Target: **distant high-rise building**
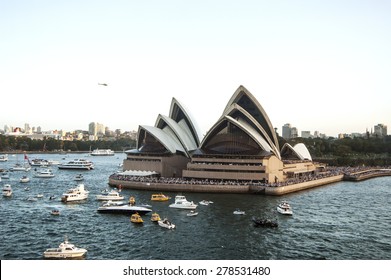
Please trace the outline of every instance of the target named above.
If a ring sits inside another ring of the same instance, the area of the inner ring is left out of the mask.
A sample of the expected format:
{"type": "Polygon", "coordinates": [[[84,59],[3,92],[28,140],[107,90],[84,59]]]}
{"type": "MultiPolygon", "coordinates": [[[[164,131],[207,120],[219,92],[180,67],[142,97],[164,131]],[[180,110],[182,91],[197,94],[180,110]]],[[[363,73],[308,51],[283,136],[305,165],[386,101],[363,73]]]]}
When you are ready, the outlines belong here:
{"type": "Polygon", "coordinates": [[[292,127],[291,129],[291,124],[288,123],[286,124],[282,127],[282,137],[285,139],[290,139],[291,137],[291,133],[292,127]]]}
{"type": "Polygon", "coordinates": [[[95,141],[98,137],[98,136],[106,134],[105,133],[105,129],[104,125],[99,123],[93,122],[92,121],[89,125],[89,132],[90,138],[92,135],[95,141]]]}
{"type": "Polygon", "coordinates": [[[298,129],[296,127],[292,127],[291,129],[291,133],[290,138],[293,138],[291,139],[296,138],[298,137],[298,129]]]}
{"type": "Polygon", "coordinates": [[[378,137],[382,137],[387,136],[387,126],[383,124],[379,124],[374,126],[374,132],[373,134],[378,137]]]}
{"type": "Polygon", "coordinates": [[[301,133],[301,137],[304,138],[311,138],[312,136],[310,131],[302,131],[301,133]]]}

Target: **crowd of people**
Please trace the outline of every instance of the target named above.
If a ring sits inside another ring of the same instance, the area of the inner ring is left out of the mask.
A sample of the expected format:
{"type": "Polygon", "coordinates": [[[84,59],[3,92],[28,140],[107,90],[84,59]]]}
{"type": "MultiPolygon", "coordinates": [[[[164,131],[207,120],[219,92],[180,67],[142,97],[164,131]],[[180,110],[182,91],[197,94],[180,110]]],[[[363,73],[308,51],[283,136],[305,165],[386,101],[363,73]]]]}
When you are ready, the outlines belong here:
{"type": "Polygon", "coordinates": [[[364,166],[358,167],[335,167],[329,166],[324,171],[307,174],[303,174],[297,177],[289,178],[283,181],[273,182],[252,181],[234,180],[221,180],[201,179],[173,178],[150,176],[138,176],[126,175],[119,173],[112,174],[109,178],[116,180],[141,183],[173,184],[190,185],[239,185],[265,187],[277,187],[284,186],[306,182],[341,175],[354,176],[391,174],[391,166],[381,167],[368,167],[364,166]]]}

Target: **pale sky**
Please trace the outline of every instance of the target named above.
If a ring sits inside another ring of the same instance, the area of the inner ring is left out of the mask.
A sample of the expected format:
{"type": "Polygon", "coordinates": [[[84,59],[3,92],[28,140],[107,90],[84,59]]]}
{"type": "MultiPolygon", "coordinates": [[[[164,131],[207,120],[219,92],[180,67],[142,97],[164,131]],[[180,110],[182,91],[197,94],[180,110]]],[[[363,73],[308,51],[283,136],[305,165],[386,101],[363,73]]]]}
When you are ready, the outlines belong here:
{"type": "Polygon", "coordinates": [[[217,121],[228,101],[240,84],[244,86],[258,99],[281,136],[283,124],[289,123],[301,130],[316,130],[334,137],[339,133],[364,132],[380,122],[388,126],[391,133],[391,1],[342,1],[260,1],[224,1],[116,0],[105,1],[89,0],[64,1],[0,0],[0,89],[1,95],[0,126],[41,126],[43,130],[60,129],[68,130],[87,129],[90,122],[99,122],[112,129],[137,130],[139,124],[154,125],[158,114],[168,115],[172,97],[176,97],[189,110],[204,133],[217,121]],[[97,83],[108,83],[107,88],[97,83]]]}

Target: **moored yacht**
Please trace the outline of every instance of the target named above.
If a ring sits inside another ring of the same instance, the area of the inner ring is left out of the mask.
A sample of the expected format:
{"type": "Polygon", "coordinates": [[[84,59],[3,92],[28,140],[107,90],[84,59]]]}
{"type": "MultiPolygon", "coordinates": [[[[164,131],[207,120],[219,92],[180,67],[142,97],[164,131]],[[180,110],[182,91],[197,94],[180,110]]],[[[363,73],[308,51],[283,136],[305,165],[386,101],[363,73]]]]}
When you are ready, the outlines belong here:
{"type": "Polygon", "coordinates": [[[133,214],[137,213],[141,215],[144,215],[148,213],[152,212],[152,210],[148,208],[139,206],[134,206],[130,204],[118,204],[118,202],[110,202],[109,200],[109,202],[99,207],[97,211],[103,213],[108,213],[129,214],[133,214]]]}
{"type": "Polygon", "coordinates": [[[196,204],[192,201],[191,202],[187,201],[185,196],[181,195],[177,195],[175,198],[175,202],[174,203],[169,205],[169,207],[174,208],[184,209],[188,209],[192,210],[197,208],[198,205],[196,204]]]}
{"type": "Polygon", "coordinates": [[[89,194],[89,191],[86,190],[84,184],[79,184],[77,187],[69,189],[67,192],[62,194],[61,201],[64,202],[71,202],[83,200],[87,199],[89,194]]]}

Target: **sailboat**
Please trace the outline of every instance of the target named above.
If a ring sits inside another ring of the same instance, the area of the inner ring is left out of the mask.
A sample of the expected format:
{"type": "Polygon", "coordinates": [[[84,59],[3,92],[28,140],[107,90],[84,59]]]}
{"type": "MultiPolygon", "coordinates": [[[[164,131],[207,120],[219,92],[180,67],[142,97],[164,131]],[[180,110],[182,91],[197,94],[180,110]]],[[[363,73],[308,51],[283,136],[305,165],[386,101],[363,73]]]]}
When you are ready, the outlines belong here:
{"type": "Polygon", "coordinates": [[[27,171],[31,170],[31,167],[27,154],[24,154],[24,162],[25,163],[21,164],[17,162],[14,166],[10,168],[10,171],[27,171]]]}

